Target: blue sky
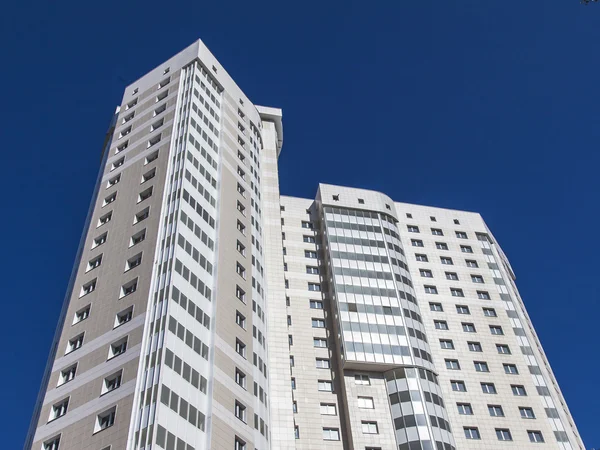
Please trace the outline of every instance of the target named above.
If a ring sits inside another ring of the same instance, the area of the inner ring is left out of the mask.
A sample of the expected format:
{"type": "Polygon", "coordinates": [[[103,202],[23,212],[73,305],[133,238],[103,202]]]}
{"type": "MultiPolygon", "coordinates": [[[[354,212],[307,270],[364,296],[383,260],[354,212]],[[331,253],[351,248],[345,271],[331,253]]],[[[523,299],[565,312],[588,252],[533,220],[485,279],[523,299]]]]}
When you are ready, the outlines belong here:
{"type": "Polygon", "coordinates": [[[4,217],[0,224],[5,256],[3,261],[5,318],[0,334],[15,347],[6,351],[5,370],[0,372],[5,407],[1,411],[4,449],[22,447],[96,177],[104,132],[125,85],[201,37],[254,103],[284,108],[284,146],[280,161],[282,193],[313,198],[319,181],[380,190],[398,201],[480,211],[511,260],[522,296],[587,447],[600,446],[597,333],[600,308],[597,285],[600,247],[594,228],[599,219],[599,176],[600,63],[598,59],[600,4],[581,6],[577,0],[359,2],[355,1],[255,2],[72,2],[7,2],[0,17],[2,109],[1,137],[4,174],[0,179],[4,217]]]}

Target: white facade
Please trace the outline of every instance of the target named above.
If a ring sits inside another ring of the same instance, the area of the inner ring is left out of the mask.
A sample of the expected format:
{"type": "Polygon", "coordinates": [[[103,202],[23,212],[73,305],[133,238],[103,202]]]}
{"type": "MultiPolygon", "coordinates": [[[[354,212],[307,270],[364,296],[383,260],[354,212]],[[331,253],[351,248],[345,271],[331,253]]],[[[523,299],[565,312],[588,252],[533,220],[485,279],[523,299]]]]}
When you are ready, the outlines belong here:
{"type": "Polygon", "coordinates": [[[196,449],[421,449],[530,448],[583,449],[583,445],[520,298],[509,263],[479,214],[393,202],[385,193],[320,184],[315,200],[279,196],[278,157],[283,144],[281,110],[253,105],[200,40],[127,87],[108,134],[94,196],[25,448],[39,450],[196,449]]]}

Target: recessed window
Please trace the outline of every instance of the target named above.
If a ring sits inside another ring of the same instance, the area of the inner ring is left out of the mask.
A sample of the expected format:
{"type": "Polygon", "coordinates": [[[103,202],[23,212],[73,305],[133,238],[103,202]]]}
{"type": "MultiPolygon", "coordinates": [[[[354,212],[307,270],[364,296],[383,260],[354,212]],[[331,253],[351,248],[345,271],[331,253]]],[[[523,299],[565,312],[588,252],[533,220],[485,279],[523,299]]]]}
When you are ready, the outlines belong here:
{"type": "Polygon", "coordinates": [[[473,260],[465,260],[466,262],[467,267],[472,268],[477,268],[479,267],[477,261],[473,260]]]}
{"type": "Polygon", "coordinates": [[[237,209],[241,214],[245,216],[246,214],[245,209],[246,211],[246,207],[238,200],[237,203],[237,209]]]}
{"type": "Polygon", "coordinates": [[[453,265],[453,261],[451,257],[440,257],[441,263],[445,265],[453,265]]]}
{"type": "Polygon", "coordinates": [[[415,254],[415,257],[417,261],[422,262],[428,262],[428,258],[427,255],[423,254],[415,254]]]}
{"type": "Polygon", "coordinates": [[[244,236],[246,234],[245,229],[246,231],[246,227],[241,221],[237,220],[237,230],[241,232],[244,236]]]}
{"type": "Polygon", "coordinates": [[[440,339],[440,345],[442,349],[449,349],[453,350],[455,348],[452,340],[446,339],[440,339]]]}
{"type": "Polygon", "coordinates": [[[451,383],[451,387],[453,391],[462,392],[466,392],[466,386],[463,380],[451,380],[450,383],[451,383]]]}
{"type": "Polygon", "coordinates": [[[123,117],[122,124],[124,124],[128,122],[134,118],[135,112],[132,113],[127,115],[123,117]]]}
{"type": "Polygon", "coordinates": [[[491,298],[489,292],[485,291],[477,291],[477,295],[479,299],[490,300],[491,298]]]}
{"type": "Polygon", "coordinates": [[[490,325],[489,327],[492,335],[502,335],[504,334],[501,326],[494,325],[490,325]]]}
{"type": "Polygon", "coordinates": [[[434,320],[434,325],[435,329],[442,330],[448,330],[448,325],[446,321],[440,320],[434,320]]]}
{"type": "Polygon", "coordinates": [[[55,436],[49,440],[45,441],[43,445],[42,450],[59,450],[60,440],[60,436],[55,436]]]}
{"type": "Polygon", "coordinates": [[[435,216],[430,216],[430,221],[434,222],[438,221],[437,220],[435,216]]]}
{"type": "Polygon", "coordinates": [[[464,293],[462,289],[458,288],[450,288],[451,294],[452,296],[457,297],[464,297],[464,293]]]}
{"type": "Polygon", "coordinates": [[[63,369],[60,373],[57,386],[60,386],[74,379],[76,374],[77,364],[73,364],[65,369],[63,369]]]}
{"type": "Polygon", "coordinates": [[[108,410],[102,413],[97,416],[95,425],[94,432],[98,432],[106,429],[114,425],[115,420],[116,416],[116,405],[108,410]]]}
{"type": "Polygon", "coordinates": [[[330,367],[330,360],[326,358],[316,358],[316,368],[325,369],[329,369],[330,367]]]}
{"type": "Polygon", "coordinates": [[[535,415],[532,408],[528,407],[519,407],[520,416],[523,418],[530,419],[535,419],[535,415]]]}
{"type": "Polygon", "coordinates": [[[503,367],[506,374],[509,374],[514,375],[518,374],[517,366],[514,364],[503,364],[503,367]]]}
{"type": "Polygon", "coordinates": [[[118,175],[110,179],[107,183],[107,189],[115,185],[119,182],[121,178],[121,174],[118,174],[118,175]]]}
{"type": "Polygon", "coordinates": [[[423,240],[411,239],[411,245],[415,247],[424,247],[423,240]]]}
{"type": "Polygon", "coordinates": [[[424,287],[425,293],[432,294],[438,294],[438,292],[436,286],[429,285],[425,285],[424,287]]]}
{"type": "Polygon", "coordinates": [[[126,136],[131,133],[132,129],[132,127],[131,125],[127,127],[123,129],[122,129],[119,135],[119,139],[120,139],[126,136]]]}
{"type": "Polygon", "coordinates": [[[466,253],[473,253],[472,246],[462,245],[460,246],[461,252],[466,253]]]}
{"type": "Polygon", "coordinates": [[[313,318],[312,321],[312,327],[315,328],[325,328],[325,320],[323,319],[313,318]]]}
{"type": "Polygon", "coordinates": [[[318,256],[316,251],[306,250],[305,249],[304,254],[306,258],[317,259],[318,256]]]}
{"type": "Polygon", "coordinates": [[[235,438],[235,443],[234,450],[247,450],[247,447],[246,442],[237,436],[235,438]]]}
{"type": "Polygon", "coordinates": [[[90,313],[91,307],[92,306],[88,304],[88,305],[83,308],[82,308],[76,312],[73,321],[73,325],[78,323],[88,318],[90,313]]]}
{"type": "Polygon", "coordinates": [[[460,370],[460,365],[458,360],[452,359],[445,359],[445,364],[447,369],[452,370],[460,370]]]}
{"type": "Polygon", "coordinates": [[[154,152],[153,152],[145,158],[144,166],[158,159],[159,154],[158,150],[154,152]]]}
{"type": "Polygon", "coordinates": [[[339,201],[339,195],[332,195],[333,202],[334,201],[339,201]]]}
{"type": "Polygon", "coordinates": [[[161,133],[160,133],[148,140],[147,148],[148,146],[148,148],[153,146],[159,143],[161,139],[161,133]]]}
{"type": "Polygon", "coordinates": [[[164,103],[158,107],[154,110],[153,116],[155,116],[159,115],[165,111],[168,104],[164,103]]]}
{"type": "Polygon", "coordinates": [[[122,298],[129,295],[134,293],[137,289],[137,278],[133,280],[132,280],[125,284],[121,287],[120,296],[120,298],[122,298]]]}
{"type": "Polygon", "coordinates": [[[122,380],[122,370],[120,370],[104,378],[103,382],[102,391],[102,395],[113,391],[121,386],[122,380]]]}
{"type": "Polygon", "coordinates": [[[235,347],[237,353],[244,358],[246,358],[246,345],[240,340],[236,338],[236,342],[235,347]]]}
{"type": "Polygon", "coordinates": [[[235,293],[236,297],[237,298],[244,303],[246,303],[246,300],[245,295],[246,295],[245,291],[238,286],[236,284],[236,289],[235,293]]]}
{"type": "Polygon", "coordinates": [[[482,361],[474,361],[474,366],[476,371],[479,372],[489,372],[489,368],[487,363],[482,361]]]}
{"type": "Polygon", "coordinates": [[[482,347],[480,342],[467,342],[469,351],[476,352],[483,352],[482,347]]]}
{"type": "Polygon", "coordinates": [[[84,338],[84,333],[82,333],[68,341],[66,350],[65,354],[67,354],[72,352],[78,349],[82,346],[84,338]]]}
{"type": "Polygon", "coordinates": [[[138,253],[138,254],[130,258],[126,261],[126,266],[125,271],[127,271],[132,269],[140,265],[142,261],[142,253],[138,253]]]}
{"type": "Polygon", "coordinates": [[[462,239],[467,239],[468,237],[466,233],[462,231],[455,231],[456,237],[462,239]]]}
{"type": "Polygon", "coordinates": [[[358,408],[367,409],[374,409],[374,404],[373,397],[359,396],[358,399],[358,408]]]}
{"type": "Polygon", "coordinates": [[[473,411],[472,407],[470,403],[457,403],[457,407],[459,415],[473,415],[473,411]]]}
{"type": "Polygon", "coordinates": [[[244,405],[240,402],[236,400],[235,402],[234,413],[237,418],[244,422],[246,422],[246,406],[244,405]]]}
{"type": "Polygon", "coordinates": [[[235,372],[235,380],[238,385],[245,389],[246,389],[246,374],[236,367],[235,372]]]}
{"type": "Polygon", "coordinates": [[[137,233],[132,236],[130,242],[130,247],[131,247],[140,243],[145,240],[146,233],[145,229],[137,233]]]}
{"type": "Polygon", "coordinates": [[[369,376],[365,374],[355,374],[355,384],[358,385],[371,385],[369,376]]]}
{"type": "Polygon", "coordinates": [[[433,278],[433,275],[431,270],[425,269],[420,269],[420,273],[421,277],[432,278],[433,278]]]}
{"type": "Polygon", "coordinates": [[[539,443],[543,443],[544,441],[541,431],[535,431],[529,430],[527,431],[530,442],[539,443]]]}
{"type": "Polygon", "coordinates": [[[473,323],[462,323],[462,328],[464,332],[468,332],[475,333],[476,331],[475,327],[473,323]]]}
{"type": "Polygon", "coordinates": [[[471,278],[472,282],[477,283],[484,283],[484,280],[482,276],[478,275],[471,275],[471,278]]]}
{"type": "Polygon", "coordinates": [[[467,305],[456,305],[456,310],[458,314],[462,314],[469,315],[470,313],[470,311],[467,305]]]}
{"type": "Polygon", "coordinates": [[[313,229],[313,223],[308,221],[303,221],[301,222],[302,228],[309,229],[313,229]]]}
{"type": "Polygon", "coordinates": [[[454,224],[459,225],[460,223],[461,222],[457,219],[453,219],[454,224]]]}
{"type": "Polygon", "coordinates": [[[156,101],[157,103],[167,98],[168,94],[168,90],[161,93],[156,97],[156,101]]]}
{"type": "Polygon", "coordinates": [[[457,273],[453,272],[445,272],[446,279],[456,281],[460,280],[459,279],[457,273]]]}
{"type": "Polygon", "coordinates": [[[482,383],[481,384],[482,392],[486,394],[496,394],[497,392],[494,384],[492,383],[488,383],[484,382],[482,383]]]}
{"type": "Polygon", "coordinates": [[[323,440],[335,441],[339,441],[340,440],[339,429],[337,428],[323,428],[323,440]]]}
{"type": "Polygon", "coordinates": [[[242,328],[245,329],[246,327],[246,318],[243,314],[238,311],[236,311],[236,324],[242,328]]]}
{"type": "Polygon", "coordinates": [[[525,390],[524,386],[520,385],[511,385],[511,389],[513,393],[513,395],[518,396],[527,396],[526,390],[525,390]]]}
{"type": "Polygon", "coordinates": [[[244,245],[238,240],[236,244],[236,249],[242,256],[246,256],[246,249],[244,245]]]}
{"type": "Polygon", "coordinates": [[[50,413],[49,422],[57,419],[63,416],[67,413],[69,402],[69,398],[65,399],[64,399],[57,403],[52,406],[50,413]]]}
{"type": "Polygon", "coordinates": [[[501,405],[488,405],[488,411],[491,417],[504,417],[504,413],[502,408],[501,405]]]}
{"type": "Polygon", "coordinates": [[[509,429],[495,429],[498,440],[503,441],[512,441],[512,437],[509,429]]]}
{"type": "Polygon", "coordinates": [[[308,243],[315,243],[315,237],[313,236],[304,235],[303,238],[303,242],[308,243]]]}
{"type": "Polygon", "coordinates": [[[333,416],[337,415],[336,405],[335,404],[325,403],[320,403],[320,414],[323,415],[333,415],[333,416]]]}
{"type": "Polygon", "coordinates": [[[87,265],[86,272],[88,272],[100,266],[102,261],[103,255],[101,254],[96,257],[91,259],[88,263],[87,265]]]}
{"type": "Polygon", "coordinates": [[[106,232],[95,238],[93,242],[92,249],[93,249],[105,243],[107,238],[107,232],[106,232]]]}
{"type": "Polygon", "coordinates": [[[414,218],[413,217],[411,213],[406,213],[406,217],[410,219],[414,218]]]}
{"type": "Polygon", "coordinates": [[[309,305],[310,305],[310,309],[323,309],[323,302],[319,300],[310,300],[309,305]]]}
{"type": "Polygon", "coordinates": [[[358,202],[359,204],[363,204],[365,203],[364,199],[360,198],[359,197],[358,202]]]}
{"type": "Polygon", "coordinates": [[[442,230],[437,228],[431,228],[432,235],[438,236],[442,236],[444,235],[442,230]]]}
{"type": "Polygon", "coordinates": [[[121,326],[130,321],[131,321],[133,313],[133,305],[118,313],[117,314],[115,320],[114,328],[121,326]]]}
{"type": "Polygon", "coordinates": [[[96,287],[96,283],[97,279],[94,279],[89,282],[85,283],[82,287],[80,295],[80,297],[82,297],[89,294],[94,291],[96,287]]]}
{"type": "Polygon", "coordinates": [[[110,213],[105,214],[99,218],[97,226],[97,228],[106,224],[112,219],[112,211],[108,212],[110,213]]]}
{"type": "Polygon", "coordinates": [[[309,291],[313,291],[320,292],[321,290],[321,285],[318,283],[313,283],[309,282],[308,285],[308,289],[309,291]]]}
{"type": "Polygon", "coordinates": [[[327,340],[324,338],[313,338],[313,346],[316,348],[327,348],[327,340]]]}
{"type": "Polygon", "coordinates": [[[134,224],[136,224],[148,218],[149,216],[149,207],[146,207],[146,208],[136,214],[135,215],[134,220],[134,224]]]}
{"type": "Polygon", "coordinates": [[[440,250],[448,250],[448,245],[446,243],[440,242],[436,242],[436,248],[440,250]]]}
{"type": "Polygon", "coordinates": [[[466,439],[473,440],[477,440],[481,439],[479,431],[477,427],[463,427],[465,436],[466,439]]]}
{"type": "Polygon", "coordinates": [[[236,262],[236,273],[244,279],[246,279],[246,269],[238,262],[236,262]]]}
{"type": "Polygon", "coordinates": [[[126,352],[127,349],[128,339],[127,337],[124,337],[113,343],[109,346],[108,360],[109,359],[111,359],[120,355],[126,352]]]}
{"type": "Polygon", "coordinates": [[[511,354],[511,352],[509,346],[505,344],[496,344],[496,347],[499,354],[511,354]]]}
{"type": "Polygon", "coordinates": [[[139,194],[137,202],[140,203],[146,200],[152,196],[153,192],[153,187],[149,187],[151,188],[146,189],[139,194]]]}
{"type": "Polygon", "coordinates": [[[125,109],[127,110],[134,107],[138,102],[138,98],[135,98],[135,99],[128,103],[127,104],[125,109]]]}
{"type": "Polygon", "coordinates": [[[306,273],[309,274],[319,274],[319,268],[314,266],[306,266],[306,273]]]}
{"type": "Polygon", "coordinates": [[[378,427],[377,422],[373,421],[361,421],[361,426],[363,434],[379,434],[378,431],[378,427]]]}
{"type": "Polygon", "coordinates": [[[430,308],[431,311],[440,312],[444,311],[443,310],[443,307],[441,303],[434,303],[430,302],[429,304],[430,308]]]}
{"type": "Polygon", "coordinates": [[[418,226],[411,225],[407,225],[408,232],[418,233],[420,232],[418,226]]]}

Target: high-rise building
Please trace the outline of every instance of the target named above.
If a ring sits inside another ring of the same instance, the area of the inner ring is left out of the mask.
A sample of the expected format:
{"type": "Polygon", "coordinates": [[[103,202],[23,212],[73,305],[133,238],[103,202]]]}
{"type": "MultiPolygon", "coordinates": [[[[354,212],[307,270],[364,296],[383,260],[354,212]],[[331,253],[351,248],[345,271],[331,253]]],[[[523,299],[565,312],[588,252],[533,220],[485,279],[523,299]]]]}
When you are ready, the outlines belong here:
{"type": "Polygon", "coordinates": [[[33,450],[366,449],[433,450],[495,448],[584,449],[583,444],[516,288],[512,268],[480,214],[400,203],[379,192],[320,184],[315,200],[280,196],[277,163],[283,140],[281,110],[253,105],[200,40],[128,86],[105,139],[101,168],[25,447],[33,450]]]}

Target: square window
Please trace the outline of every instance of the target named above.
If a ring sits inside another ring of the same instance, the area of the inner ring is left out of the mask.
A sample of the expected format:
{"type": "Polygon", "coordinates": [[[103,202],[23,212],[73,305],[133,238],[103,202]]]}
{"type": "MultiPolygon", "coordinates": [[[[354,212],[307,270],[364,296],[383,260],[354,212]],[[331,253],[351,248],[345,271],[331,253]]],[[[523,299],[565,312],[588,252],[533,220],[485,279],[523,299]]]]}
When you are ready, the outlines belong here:
{"type": "Polygon", "coordinates": [[[131,247],[140,243],[145,240],[146,230],[144,229],[137,233],[132,236],[130,242],[130,247],[131,247]]]}
{"type": "Polygon", "coordinates": [[[432,235],[438,236],[442,236],[444,235],[442,230],[437,228],[431,228],[432,235]]]}
{"type": "Polygon", "coordinates": [[[456,281],[460,280],[459,279],[457,273],[453,272],[445,272],[446,279],[456,281]]]}
{"type": "Polygon", "coordinates": [[[153,152],[150,155],[145,158],[144,166],[158,159],[159,154],[158,150],[153,152]]]}
{"type": "Polygon", "coordinates": [[[459,225],[460,223],[461,222],[457,219],[455,219],[453,220],[454,224],[459,225]]]}
{"type": "Polygon", "coordinates": [[[420,269],[420,273],[421,277],[432,278],[433,278],[433,275],[431,270],[425,269],[420,269]]]}
{"type": "Polygon", "coordinates": [[[118,174],[118,175],[110,179],[109,180],[107,183],[107,189],[115,185],[119,182],[121,178],[121,174],[118,174]]]}
{"type": "Polygon", "coordinates": [[[434,303],[430,302],[429,304],[431,312],[432,311],[439,312],[443,312],[443,307],[441,303],[434,303]]]}
{"type": "Polygon", "coordinates": [[[57,419],[63,416],[67,413],[69,402],[69,398],[66,398],[57,403],[53,405],[50,411],[50,413],[49,422],[57,419]]]}
{"type": "Polygon", "coordinates": [[[489,372],[489,368],[487,363],[482,361],[474,361],[474,365],[476,372],[489,372]]]}
{"type": "Polygon", "coordinates": [[[96,278],[84,284],[81,289],[80,296],[81,297],[82,297],[91,293],[95,290],[96,286],[96,282],[97,280],[96,278]]]}
{"type": "Polygon", "coordinates": [[[514,375],[518,374],[518,370],[516,365],[514,364],[508,364],[504,363],[503,366],[505,373],[508,374],[514,375]]]}
{"type": "Polygon", "coordinates": [[[479,299],[489,300],[491,299],[490,294],[486,291],[477,291],[477,295],[479,299]]]}
{"type": "Polygon", "coordinates": [[[535,415],[532,408],[528,407],[519,407],[520,414],[522,418],[531,419],[535,419],[535,415]]]}
{"type": "Polygon", "coordinates": [[[461,231],[455,231],[456,237],[460,239],[467,239],[468,237],[466,233],[461,231]]]}
{"type": "Polygon", "coordinates": [[[501,405],[488,405],[488,411],[491,417],[504,417],[504,413],[502,408],[501,405]]]}
{"type": "Polygon", "coordinates": [[[333,392],[333,386],[332,381],[326,380],[318,380],[318,390],[321,391],[329,392],[333,392]]]}
{"type": "Polygon", "coordinates": [[[511,389],[513,393],[513,395],[518,396],[527,396],[524,386],[520,385],[511,385],[511,389]]]}
{"type": "Polygon", "coordinates": [[[335,428],[323,428],[323,440],[339,441],[340,439],[339,433],[339,429],[335,428]]]}
{"type": "Polygon", "coordinates": [[[469,315],[470,313],[468,306],[464,305],[456,305],[456,309],[458,314],[462,314],[469,315]]]}
{"type": "Polygon", "coordinates": [[[473,323],[462,323],[462,327],[464,332],[476,333],[476,329],[473,323]]]}
{"type": "Polygon", "coordinates": [[[502,335],[504,334],[501,326],[494,325],[490,325],[489,327],[492,335],[502,335]]]}
{"type": "Polygon", "coordinates": [[[91,306],[89,303],[88,305],[82,308],[75,313],[74,319],[72,324],[74,325],[88,318],[90,313],[91,306]]]}
{"type": "Polygon", "coordinates": [[[495,429],[498,440],[503,441],[512,441],[512,437],[509,429],[495,429]]]}
{"type": "Polygon", "coordinates": [[[452,340],[440,339],[440,345],[442,349],[451,349],[453,350],[455,348],[452,340]]]}
{"type": "Polygon", "coordinates": [[[472,282],[477,283],[484,283],[484,280],[482,276],[478,275],[471,275],[471,278],[472,282]]]}
{"type": "Polygon", "coordinates": [[[419,233],[419,230],[418,226],[411,225],[407,225],[408,232],[419,233]]]}
{"type": "Polygon", "coordinates": [[[76,374],[77,364],[74,364],[62,370],[59,376],[58,385],[56,386],[60,386],[74,379],[76,374]]]}
{"type": "Polygon", "coordinates": [[[315,348],[327,348],[327,340],[324,338],[313,338],[313,344],[315,348]]]}
{"type": "Polygon", "coordinates": [[[424,287],[425,293],[432,294],[438,294],[437,289],[435,286],[427,285],[425,286],[424,287]]]}
{"type": "Polygon", "coordinates": [[[448,326],[446,321],[438,320],[434,320],[434,325],[435,329],[442,330],[448,330],[448,326]]]}
{"type": "Polygon", "coordinates": [[[355,374],[355,384],[358,385],[371,385],[369,376],[364,374],[355,374]]]}
{"type": "Polygon", "coordinates": [[[436,242],[436,248],[440,250],[448,250],[448,245],[446,243],[440,242],[436,242]]]}
{"type": "Polygon", "coordinates": [[[467,342],[469,351],[476,352],[483,352],[482,347],[480,342],[467,342]]]}
{"type": "Polygon", "coordinates": [[[153,187],[149,187],[149,188],[141,192],[138,196],[137,203],[140,203],[146,200],[152,196],[153,192],[153,187]]]}
{"type": "Polygon", "coordinates": [[[120,370],[104,378],[101,395],[111,392],[120,387],[122,380],[122,375],[123,371],[120,370]]]}
{"type": "Polygon", "coordinates": [[[511,352],[509,346],[505,344],[496,344],[496,347],[499,354],[511,354],[511,352]]]}
{"type": "Polygon", "coordinates": [[[142,261],[142,253],[138,253],[138,254],[128,259],[126,262],[125,272],[126,272],[140,265],[142,261]]]}
{"type": "Polygon", "coordinates": [[[466,260],[466,263],[467,267],[472,268],[478,268],[478,265],[477,261],[473,260],[466,260]]]}
{"type": "Polygon", "coordinates": [[[42,450],[59,450],[60,440],[60,435],[52,438],[44,442],[43,445],[42,450]]]}
{"type": "Polygon", "coordinates": [[[411,245],[417,247],[424,247],[423,240],[411,239],[411,245]]]}
{"type": "Polygon", "coordinates": [[[107,238],[107,232],[106,232],[95,238],[93,242],[92,249],[97,247],[105,243],[107,238]]]}
{"type": "Polygon", "coordinates": [[[101,254],[93,258],[89,261],[87,265],[86,272],[88,272],[100,266],[102,261],[103,255],[101,254]]]}
{"type": "Polygon", "coordinates": [[[452,370],[460,370],[460,365],[458,360],[450,359],[445,359],[445,364],[447,369],[452,370]]]}
{"type": "Polygon", "coordinates": [[[423,254],[415,254],[416,260],[420,262],[428,262],[428,258],[427,255],[423,254]]]}
{"type": "Polygon", "coordinates": [[[473,415],[473,411],[472,407],[470,403],[457,403],[458,413],[461,415],[473,415]]]}
{"type": "Polygon", "coordinates": [[[493,383],[489,383],[483,382],[482,384],[481,382],[482,391],[483,393],[488,394],[496,394],[497,392],[494,384],[493,383]]]}
{"type": "Polygon", "coordinates": [[[464,293],[462,289],[458,288],[450,288],[451,294],[452,296],[457,297],[464,297],[464,293]]]}
{"type": "Polygon", "coordinates": [[[245,389],[246,389],[246,374],[236,367],[235,372],[235,380],[238,385],[245,389]]]}
{"type": "Polygon", "coordinates": [[[377,422],[373,421],[362,421],[361,424],[363,434],[379,434],[378,431],[378,427],[377,422]]]}
{"type": "Polygon", "coordinates": [[[107,224],[112,218],[112,211],[108,212],[110,213],[105,214],[99,218],[97,226],[97,228],[107,224]]]}
{"type": "Polygon", "coordinates": [[[117,314],[115,320],[114,328],[116,328],[127,323],[132,320],[133,312],[133,305],[129,307],[118,313],[117,314]]]}
{"type": "Polygon", "coordinates": [[[122,298],[129,295],[134,293],[137,289],[137,284],[138,280],[136,277],[135,279],[130,281],[123,285],[122,285],[119,298],[122,298]]]}
{"type": "Polygon", "coordinates": [[[440,257],[441,263],[445,265],[453,265],[453,261],[452,258],[448,257],[440,257]]]}
{"type": "Polygon", "coordinates": [[[451,380],[451,386],[453,391],[462,392],[466,392],[466,386],[463,380],[451,380]]]}
{"type": "Polygon", "coordinates": [[[108,357],[109,360],[122,354],[126,352],[127,348],[128,341],[128,337],[124,337],[113,343],[109,346],[109,350],[108,357]]]}
{"type": "Polygon", "coordinates": [[[466,253],[473,253],[472,246],[462,245],[460,246],[461,252],[466,253]]]}
{"type": "Polygon", "coordinates": [[[544,441],[541,431],[535,431],[529,430],[527,431],[530,442],[539,443],[543,443],[544,441]]]}
{"type": "Polygon", "coordinates": [[[149,216],[149,207],[146,207],[146,208],[136,214],[135,213],[134,222],[132,223],[136,224],[148,218],[149,216]]]}
{"type": "Polygon", "coordinates": [[[471,440],[478,440],[480,439],[480,435],[479,431],[477,427],[464,427],[465,438],[471,440]]]}

